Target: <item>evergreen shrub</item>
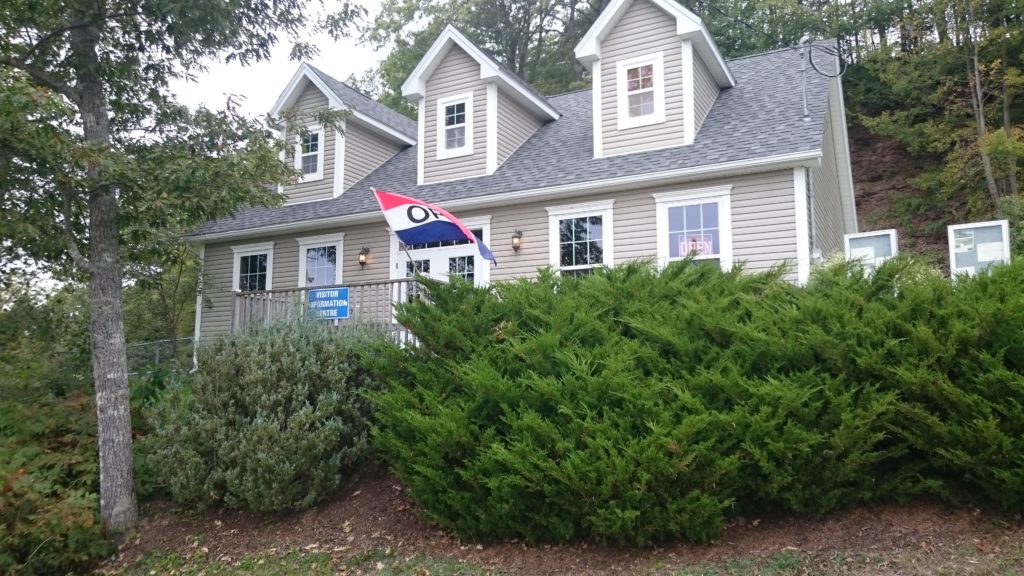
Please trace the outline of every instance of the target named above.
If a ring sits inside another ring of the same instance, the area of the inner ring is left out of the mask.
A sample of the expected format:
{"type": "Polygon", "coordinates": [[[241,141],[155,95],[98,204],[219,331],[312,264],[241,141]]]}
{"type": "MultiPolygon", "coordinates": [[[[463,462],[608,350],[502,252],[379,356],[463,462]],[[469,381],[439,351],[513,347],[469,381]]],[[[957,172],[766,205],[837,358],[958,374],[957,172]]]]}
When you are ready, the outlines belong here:
{"type": "Polygon", "coordinates": [[[333,327],[315,319],[277,324],[217,340],[199,350],[199,369],[190,382],[167,394],[150,416],[152,429],[146,450],[164,488],[179,502],[204,507],[214,505],[264,512],[304,509],[332,494],[348,471],[366,457],[370,448],[369,433],[371,405],[365,393],[380,387],[371,362],[385,337],[382,332],[366,327],[333,327]]]}
{"type": "Polygon", "coordinates": [[[681,537],[702,542],[715,537],[729,516],[775,509],[817,514],[854,503],[932,493],[959,499],[973,494],[1018,510],[1024,505],[1024,295],[1024,265],[1004,266],[985,276],[951,282],[914,261],[894,259],[869,276],[854,264],[840,263],[818,270],[805,288],[785,282],[783,269],[753,275],[688,261],[673,263],[660,272],[648,264],[630,264],[575,280],[544,271],[539,278],[478,288],[456,281],[448,285],[426,281],[429,298],[402,305],[398,318],[419,337],[420,346],[391,350],[389,387],[375,395],[379,408],[375,440],[393,468],[434,519],[466,537],[485,539],[515,537],[552,542],[587,537],[615,543],[645,543],[681,537]]]}

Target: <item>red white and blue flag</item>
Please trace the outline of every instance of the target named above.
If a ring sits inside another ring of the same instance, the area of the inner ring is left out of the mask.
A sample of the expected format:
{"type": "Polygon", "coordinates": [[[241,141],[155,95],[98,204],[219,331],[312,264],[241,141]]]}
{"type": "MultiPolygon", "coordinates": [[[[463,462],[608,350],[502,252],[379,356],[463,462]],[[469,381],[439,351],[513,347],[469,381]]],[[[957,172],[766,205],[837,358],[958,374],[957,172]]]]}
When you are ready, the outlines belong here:
{"type": "Polygon", "coordinates": [[[372,189],[389,225],[400,241],[407,245],[458,240],[468,240],[476,245],[482,257],[496,263],[493,254],[480,238],[476,237],[466,226],[450,213],[435,205],[398,194],[372,189]]]}

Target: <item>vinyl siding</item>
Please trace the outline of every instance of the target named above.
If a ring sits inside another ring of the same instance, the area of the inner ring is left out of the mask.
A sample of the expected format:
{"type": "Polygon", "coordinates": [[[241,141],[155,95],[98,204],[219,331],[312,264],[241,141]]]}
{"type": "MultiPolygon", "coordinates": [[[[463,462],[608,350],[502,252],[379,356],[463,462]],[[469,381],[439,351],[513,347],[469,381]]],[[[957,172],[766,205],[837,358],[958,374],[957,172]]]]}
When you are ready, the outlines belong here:
{"type": "Polygon", "coordinates": [[[824,256],[843,251],[844,222],[840,188],[839,172],[835,139],[836,134],[835,123],[837,119],[831,114],[825,116],[825,123],[822,138],[822,165],[811,168],[811,180],[813,193],[815,225],[815,239],[816,246],[824,256]]]}
{"type": "MultiPolygon", "coordinates": [[[[760,271],[787,261],[795,268],[796,254],[794,190],[792,170],[590,195],[581,195],[457,213],[460,218],[491,217],[490,246],[499,264],[491,269],[491,282],[535,276],[538,268],[549,266],[548,227],[549,218],[546,208],[577,203],[613,199],[613,239],[616,264],[638,259],[655,258],[657,253],[655,193],[680,191],[722,185],[732,185],[731,207],[734,261],[745,265],[747,271],[760,271]],[[516,229],[523,232],[522,248],[518,253],[511,249],[511,236],[516,229]]],[[[230,246],[273,240],[275,244],[273,278],[273,288],[297,287],[298,245],[296,237],[314,236],[340,231],[335,228],[300,233],[295,235],[212,244],[206,246],[206,289],[201,331],[203,337],[230,331],[233,300],[231,286],[233,255],[230,246]]],[[[391,277],[390,238],[383,220],[378,223],[344,228],[343,278],[345,282],[385,281],[391,277]],[[356,257],[363,245],[371,249],[368,266],[360,268],[356,257]]],[[[795,273],[787,277],[795,282],[795,273]]]]}
{"type": "Polygon", "coordinates": [[[603,154],[608,155],[681,145],[684,144],[684,120],[681,42],[677,36],[675,21],[670,15],[646,0],[636,0],[601,44],[601,95],[603,154]],[[618,102],[617,97],[618,61],[652,54],[659,51],[663,52],[665,95],[665,122],[621,130],[617,129],[618,102]]]}
{"type": "Polygon", "coordinates": [[[453,46],[426,83],[426,98],[424,118],[424,183],[431,183],[486,174],[486,84],[480,78],[480,65],[458,46],[453,46]],[[463,94],[473,92],[473,154],[453,158],[437,159],[438,143],[437,139],[438,99],[463,94]]]}
{"type": "MultiPolygon", "coordinates": [[[[283,188],[288,203],[315,200],[329,199],[333,197],[335,140],[335,130],[331,127],[326,127],[323,133],[324,144],[323,167],[323,178],[319,180],[288,185],[283,188]]],[[[310,82],[294,105],[296,113],[297,122],[302,123],[312,122],[313,114],[316,110],[325,109],[329,106],[327,97],[310,82]]],[[[286,157],[287,161],[294,162],[294,150],[290,150],[286,157]]],[[[294,142],[296,137],[292,136],[287,139],[294,142]]]]}
{"type": "Polygon", "coordinates": [[[234,255],[231,247],[270,241],[274,242],[272,289],[298,288],[299,246],[297,238],[334,234],[344,231],[343,252],[341,259],[343,282],[363,282],[384,281],[389,279],[390,241],[386,226],[382,223],[363,225],[340,229],[336,227],[303,232],[296,234],[207,244],[204,265],[204,307],[202,312],[200,332],[203,338],[230,332],[233,308],[233,291],[232,286],[234,255]],[[358,253],[364,245],[371,250],[367,266],[361,268],[358,263],[358,253]]]}
{"type": "Polygon", "coordinates": [[[392,142],[349,119],[346,126],[345,140],[344,189],[359,181],[400,151],[403,147],[392,142]]]}
{"type": "Polygon", "coordinates": [[[518,103],[499,89],[497,103],[498,129],[497,157],[499,166],[535,132],[543,123],[518,103]]]}
{"type": "Polygon", "coordinates": [[[698,54],[694,53],[694,79],[695,131],[699,132],[701,126],[708,113],[709,113],[719,93],[719,86],[698,54]]]}
{"type": "Polygon", "coordinates": [[[550,261],[548,242],[548,207],[585,202],[613,199],[613,239],[616,264],[636,259],[655,258],[657,251],[655,202],[652,194],[728,184],[733,186],[731,199],[734,261],[744,263],[748,271],[761,271],[788,260],[795,266],[796,256],[794,191],[791,170],[770,173],[595,195],[558,200],[554,199],[469,213],[465,216],[491,215],[491,248],[500,264],[491,270],[491,280],[496,281],[535,275],[537,268],[548,266],[550,261]],[[517,229],[523,232],[522,246],[518,254],[511,249],[511,235],[517,229]]]}

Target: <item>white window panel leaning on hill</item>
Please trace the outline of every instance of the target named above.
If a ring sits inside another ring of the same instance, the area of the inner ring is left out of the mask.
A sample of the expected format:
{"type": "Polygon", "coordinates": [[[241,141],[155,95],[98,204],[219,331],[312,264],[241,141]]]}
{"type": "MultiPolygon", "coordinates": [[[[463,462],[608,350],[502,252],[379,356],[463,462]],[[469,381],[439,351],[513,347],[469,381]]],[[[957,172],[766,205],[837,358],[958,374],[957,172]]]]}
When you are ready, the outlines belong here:
{"type": "Polygon", "coordinates": [[[616,92],[617,96],[617,126],[619,130],[665,122],[665,95],[663,53],[658,52],[652,54],[617,62],[616,92]]]}
{"type": "Polygon", "coordinates": [[[731,216],[731,185],[718,187],[652,194],[656,202],[657,260],[661,267],[671,261],[691,257],[697,260],[716,260],[723,270],[730,270],[733,264],[733,250],[731,216]]]}
{"type": "Polygon", "coordinates": [[[473,92],[439,99],[437,103],[437,159],[443,159],[469,155],[473,153],[473,133],[474,127],[473,92]]]}

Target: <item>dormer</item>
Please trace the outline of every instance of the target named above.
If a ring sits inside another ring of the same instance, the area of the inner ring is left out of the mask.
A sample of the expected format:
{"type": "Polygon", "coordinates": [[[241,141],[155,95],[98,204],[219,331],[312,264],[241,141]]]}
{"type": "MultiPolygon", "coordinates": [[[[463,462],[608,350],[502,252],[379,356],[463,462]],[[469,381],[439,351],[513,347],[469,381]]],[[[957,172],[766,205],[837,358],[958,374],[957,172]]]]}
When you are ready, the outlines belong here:
{"type": "Polygon", "coordinates": [[[404,96],[417,105],[418,113],[418,136],[417,183],[421,185],[464,178],[493,174],[508,157],[544,123],[558,118],[559,114],[546,99],[468,39],[453,26],[447,25],[401,88],[404,96]]]}
{"type": "Polygon", "coordinates": [[[414,122],[308,64],[302,63],[271,110],[271,116],[280,120],[285,139],[292,142],[294,149],[286,156],[302,174],[297,182],[281,188],[289,203],[332,199],[342,195],[346,189],[405,148],[416,143],[414,122]],[[345,111],[337,131],[332,125],[323,126],[317,121],[316,112],[322,110],[345,111]],[[301,135],[299,126],[306,128],[301,135]]]}
{"type": "Polygon", "coordinates": [[[576,58],[591,71],[593,84],[593,133],[595,157],[605,156],[691,144],[721,89],[735,86],[735,80],[700,18],[673,0],[612,0],[575,49],[576,58]]]}

